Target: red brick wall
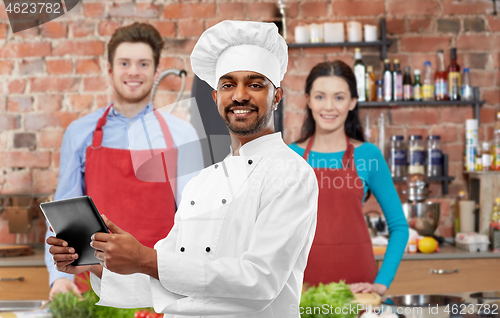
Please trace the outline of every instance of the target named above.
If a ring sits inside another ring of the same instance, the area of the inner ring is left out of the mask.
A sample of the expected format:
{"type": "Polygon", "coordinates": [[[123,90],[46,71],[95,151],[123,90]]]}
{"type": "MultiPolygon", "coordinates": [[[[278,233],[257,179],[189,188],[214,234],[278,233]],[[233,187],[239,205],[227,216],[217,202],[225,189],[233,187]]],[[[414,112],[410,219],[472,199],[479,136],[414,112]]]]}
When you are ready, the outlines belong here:
{"type": "MultiPolygon", "coordinates": [[[[189,73],[186,91],[190,91],[193,76],[189,61],[189,55],[199,35],[207,28],[224,19],[233,19],[265,21],[280,20],[275,1],[258,2],[254,1],[155,1],[153,5],[145,1],[84,1],[68,14],[44,25],[15,34],[11,32],[2,0],[0,0],[0,189],[2,193],[28,192],[53,192],[56,186],[59,162],[59,148],[64,130],[70,122],[106,104],[113,97],[107,85],[105,45],[115,28],[133,21],[143,21],[153,23],[166,39],[167,45],[161,61],[161,69],[173,67],[186,69],[189,73]]],[[[447,50],[454,45],[458,47],[459,64],[470,67],[473,85],[481,86],[481,97],[487,101],[481,110],[480,140],[491,139],[495,107],[500,105],[500,18],[492,15],[493,6],[490,0],[304,0],[290,2],[288,23],[289,33],[293,38],[293,29],[300,22],[311,23],[355,20],[363,23],[378,24],[379,18],[387,18],[389,36],[395,41],[389,51],[389,59],[399,58],[403,66],[422,69],[424,60],[430,60],[436,66],[435,51],[439,49],[447,50]]],[[[382,111],[389,120],[387,135],[421,133],[425,136],[430,133],[442,134],[444,149],[450,156],[450,173],[457,178],[451,183],[448,198],[454,197],[465,184],[462,172],[462,154],[464,142],[464,120],[473,116],[472,107],[413,107],[409,108],[366,109],[361,112],[362,118],[369,113],[373,125],[382,111]]],[[[285,141],[291,142],[298,137],[304,114],[305,103],[303,92],[305,78],[313,65],[326,60],[340,59],[353,64],[353,49],[339,48],[316,48],[312,49],[289,49],[290,61],[283,85],[285,92],[285,141]]],[[[180,86],[179,78],[168,77],[162,84],[155,103],[158,107],[173,102],[180,86]]],[[[366,63],[374,65],[378,76],[381,70],[378,49],[366,47],[363,51],[366,63]]],[[[444,199],[443,220],[448,216],[450,199],[444,199]]],[[[440,184],[433,184],[434,197],[440,197],[440,184]]],[[[377,206],[372,201],[366,208],[377,206]]]]}

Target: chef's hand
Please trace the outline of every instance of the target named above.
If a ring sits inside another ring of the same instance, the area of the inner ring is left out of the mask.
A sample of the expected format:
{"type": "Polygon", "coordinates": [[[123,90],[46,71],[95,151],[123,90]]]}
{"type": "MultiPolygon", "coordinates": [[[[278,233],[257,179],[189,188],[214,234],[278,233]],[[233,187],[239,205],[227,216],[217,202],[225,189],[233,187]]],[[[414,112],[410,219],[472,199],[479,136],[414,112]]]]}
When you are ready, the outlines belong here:
{"type": "Polygon", "coordinates": [[[387,286],[380,284],[376,283],[372,284],[368,283],[355,283],[350,285],[350,290],[354,293],[367,293],[374,292],[380,295],[381,296],[383,296],[387,290],[387,286]]]}
{"type": "Polygon", "coordinates": [[[143,245],[129,233],[121,229],[112,222],[104,215],[101,215],[106,225],[113,234],[103,233],[95,233],[92,237],[91,246],[96,250],[95,255],[103,267],[113,272],[124,275],[138,273],[143,273],[158,278],[156,250],[147,247],[143,245]]]}
{"type": "Polygon", "coordinates": [[[47,244],[51,245],[49,249],[49,253],[53,255],[53,260],[56,267],[58,271],[64,272],[70,274],[79,274],[86,271],[90,271],[99,277],[101,277],[102,273],[102,269],[101,265],[95,265],[75,266],[71,265],[78,257],[78,253],[75,253],[75,248],[69,247],[67,242],[63,240],[53,236],[47,238],[47,244]]]}
{"type": "Polygon", "coordinates": [[[54,297],[57,293],[64,293],[71,292],[78,296],[81,296],[81,292],[73,281],[67,278],[60,278],[55,280],[52,286],[49,296],[49,300],[52,301],[54,297]]]}

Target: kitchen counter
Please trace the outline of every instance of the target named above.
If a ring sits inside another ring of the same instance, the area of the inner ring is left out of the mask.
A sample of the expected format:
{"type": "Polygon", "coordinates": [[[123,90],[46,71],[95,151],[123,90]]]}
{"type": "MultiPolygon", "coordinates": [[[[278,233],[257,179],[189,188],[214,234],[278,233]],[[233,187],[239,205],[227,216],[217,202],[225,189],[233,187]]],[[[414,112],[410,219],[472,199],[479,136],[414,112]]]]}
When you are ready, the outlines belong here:
{"type": "MultiPolygon", "coordinates": [[[[403,260],[427,260],[450,259],[469,259],[492,258],[500,258],[500,253],[486,252],[468,252],[449,245],[444,247],[440,247],[440,251],[430,254],[425,254],[421,253],[411,254],[405,253],[403,256],[403,260]]],[[[10,257],[0,257],[0,267],[30,266],[45,266],[44,259],[44,245],[37,245],[35,248],[35,254],[30,256],[10,257]]],[[[384,255],[375,255],[375,261],[381,261],[384,259],[384,255]]]]}
{"type": "MultiPolygon", "coordinates": [[[[470,252],[460,249],[456,248],[455,246],[445,245],[446,246],[440,247],[439,252],[429,254],[419,253],[412,254],[406,253],[403,256],[402,260],[430,260],[453,259],[469,259],[492,258],[500,258],[500,253],[494,253],[490,251],[484,252],[470,252]]],[[[384,255],[375,255],[375,260],[380,261],[384,259],[384,255]]]]}
{"type": "Polygon", "coordinates": [[[35,254],[33,255],[13,257],[0,257],[0,267],[28,267],[41,266],[45,266],[44,257],[44,244],[37,244],[32,246],[36,247],[35,248],[35,254]]]}

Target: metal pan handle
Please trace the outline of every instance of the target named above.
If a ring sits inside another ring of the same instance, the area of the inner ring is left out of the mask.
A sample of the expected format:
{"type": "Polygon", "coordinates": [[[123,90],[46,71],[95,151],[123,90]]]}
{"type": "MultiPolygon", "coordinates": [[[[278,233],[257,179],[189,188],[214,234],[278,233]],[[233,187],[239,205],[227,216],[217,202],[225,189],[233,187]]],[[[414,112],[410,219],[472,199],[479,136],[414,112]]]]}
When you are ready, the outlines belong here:
{"type": "Polygon", "coordinates": [[[457,268],[453,270],[436,269],[431,269],[430,272],[432,274],[436,274],[440,275],[447,274],[459,273],[461,269],[457,268]]]}

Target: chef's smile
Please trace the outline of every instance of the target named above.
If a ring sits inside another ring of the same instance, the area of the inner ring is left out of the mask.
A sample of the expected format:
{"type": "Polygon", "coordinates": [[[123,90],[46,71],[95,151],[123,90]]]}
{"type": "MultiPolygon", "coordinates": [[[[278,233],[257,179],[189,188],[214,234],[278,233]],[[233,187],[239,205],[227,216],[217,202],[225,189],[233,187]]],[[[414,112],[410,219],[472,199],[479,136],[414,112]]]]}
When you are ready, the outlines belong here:
{"type": "Polygon", "coordinates": [[[233,117],[238,120],[239,119],[245,119],[250,117],[255,114],[257,114],[257,109],[245,107],[232,107],[234,108],[230,108],[228,112],[228,115],[233,117]]]}

